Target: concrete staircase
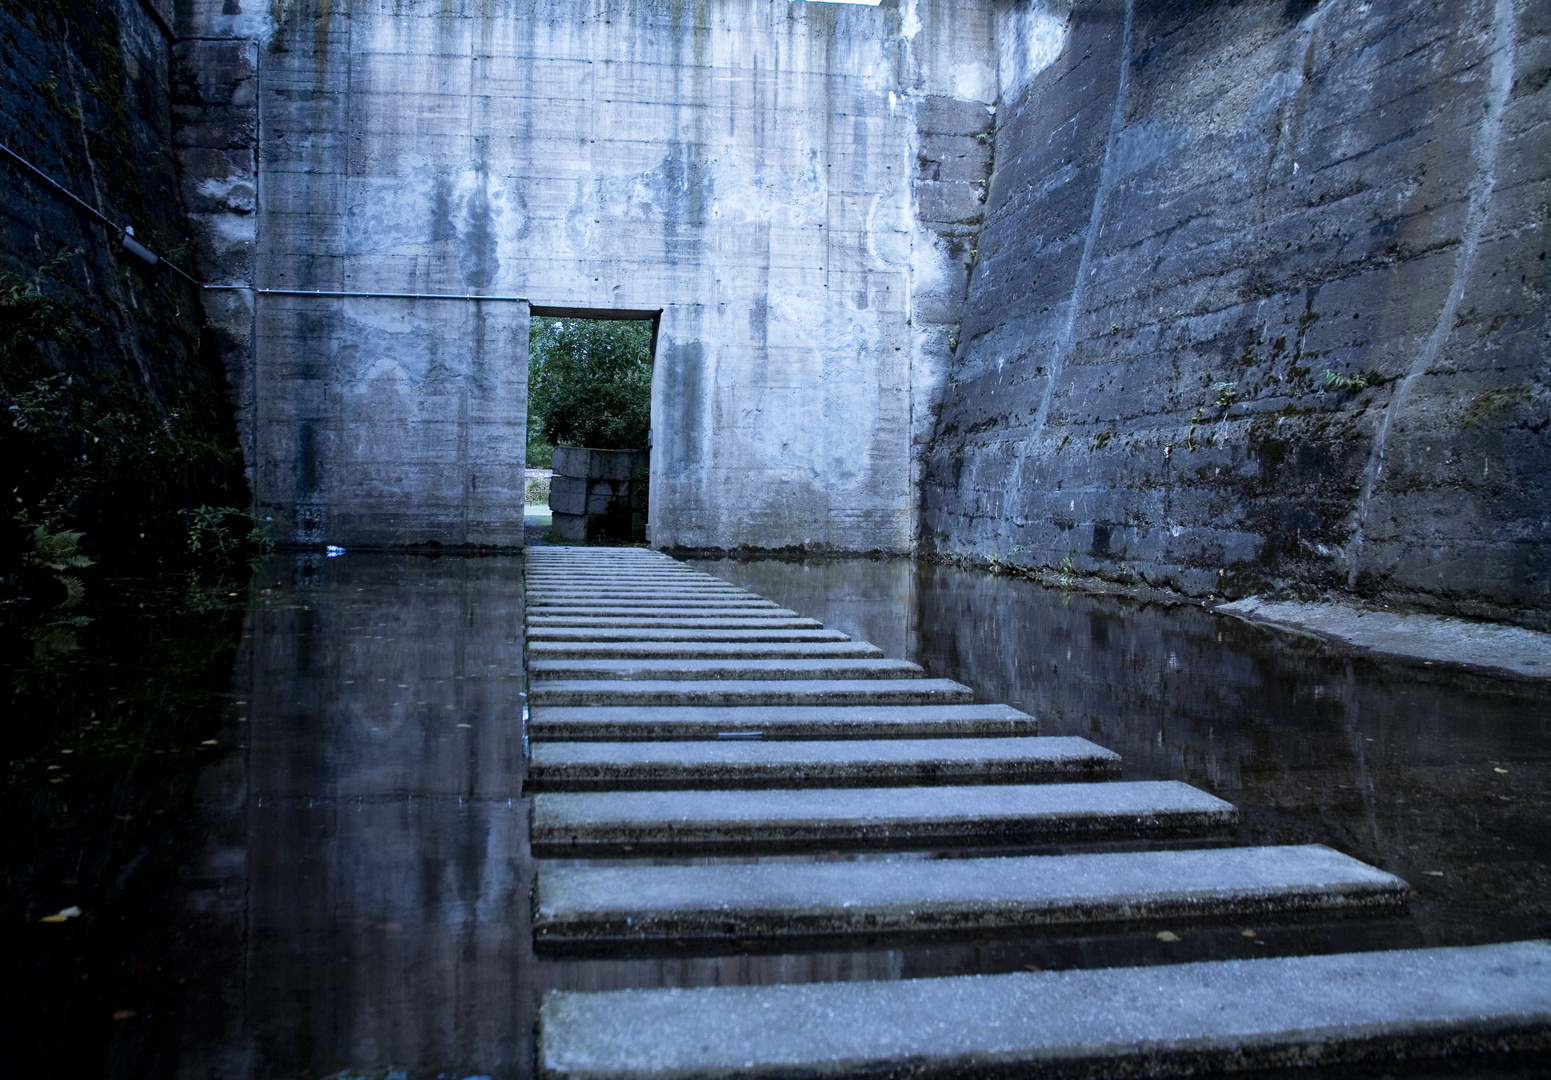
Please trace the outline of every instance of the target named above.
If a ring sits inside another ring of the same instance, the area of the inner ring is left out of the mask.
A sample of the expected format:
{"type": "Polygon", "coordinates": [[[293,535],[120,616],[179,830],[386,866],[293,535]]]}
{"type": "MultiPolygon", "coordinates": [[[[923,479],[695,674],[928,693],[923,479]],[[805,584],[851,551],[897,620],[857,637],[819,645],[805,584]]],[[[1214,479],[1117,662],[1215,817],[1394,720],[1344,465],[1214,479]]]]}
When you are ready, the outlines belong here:
{"type": "MultiPolygon", "coordinates": [[[[539,950],[635,948],[690,942],[735,953],[751,942],[843,942],[860,937],[1084,928],[1302,913],[1399,913],[1408,884],[1323,846],[1224,847],[1238,817],[1234,806],[1182,783],[1121,781],[1119,756],[1082,738],[1040,736],[1035,719],[1008,707],[974,703],[973,692],[649,550],[538,548],[526,554],[533,855],[567,860],[539,866],[533,888],[533,934],[539,950]],[[660,864],[663,856],[787,854],[779,861],[660,864]],[[1154,848],[1028,855],[1028,846],[1101,842],[1154,848]]],[[[540,1010],[537,1074],[551,1078],[812,1077],[858,1074],[1160,1075],[1551,1046],[1551,944],[1524,942],[1494,946],[892,981],[548,994],[540,1010]]]]}

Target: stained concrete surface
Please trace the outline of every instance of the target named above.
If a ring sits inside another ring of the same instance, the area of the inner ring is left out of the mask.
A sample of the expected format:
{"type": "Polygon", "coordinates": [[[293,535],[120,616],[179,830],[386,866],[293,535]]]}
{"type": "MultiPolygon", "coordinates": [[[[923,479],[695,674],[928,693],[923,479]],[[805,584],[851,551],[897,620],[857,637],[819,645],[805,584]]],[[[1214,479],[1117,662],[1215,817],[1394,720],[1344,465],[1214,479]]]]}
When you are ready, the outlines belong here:
{"type": "Polygon", "coordinates": [[[861,789],[816,788],[745,791],[688,790],[655,792],[549,793],[534,796],[529,838],[536,854],[564,855],[626,847],[666,851],[759,850],[1059,842],[1065,840],[1151,839],[1220,834],[1237,824],[1237,812],[1231,804],[1184,784],[1164,780],[1097,784],[979,785],[861,789]]]}
{"type": "MultiPolygon", "coordinates": [[[[1120,757],[1084,739],[1068,737],[801,740],[765,740],[762,728],[743,732],[760,738],[688,741],[576,742],[535,741],[531,747],[527,786],[531,791],[644,788],[844,786],[1102,780],[1120,776],[1120,757]]],[[[853,725],[852,735],[874,735],[873,731],[853,725]]],[[[718,735],[739,734],[734,728],[718,735]]]]}
{"type": "Polygon", "coordinates": [[[966,704],[974,699],[971,690],[951,680],[920,678],[818,678],[795,680],[727,679],[713,680],[683,680],[549,679],[537,681],[528,695],[533,705],[575,705],[598,706],[623,705],[721,706],[818,705],[834,706],[879,705],[966,704]]]}
{"type": "Polygon", "coordinates": [[[1399,910],[1409,886],[1402,880],[1321,846],[1304,846],[935,860],[909,856],[840,862],[690,866],[540,867],[534,883],[534,934],[540,944],[632,942],[678,938],[817,937],[841,934],[1000,930],[1059,925],[1150,922],[1175,918],[1273,916],[1296,912],[1381,912],[1399,910]]]}
{"type": "Polygon", "coordinates": [[[530,712],[530,736],[535,739],[713,739],[726,734],[756,735],[768,739],[900,738],[1035,735],[1040,731],[1037,719],[1005,705],[948,704],[944,705],[861,705],[733,706],[621,706],[589,705],[571,706],[535,705],[530,712]]]}
{"type": "Polygon", "coordinates": [[[539,1077],[599,1080],[658,1076],[825,1077],[870,1072],[902,1059],[925,1076],[1023,1075],[1088,1076],[1108,1066],[1163,1076],[1302,1063],[1385,1060],[1397,1052],[1422,1058],[1497,1046],[1544,1049],[1551,1045],[1551,942],[1529,941],[1506,945],[1069,972],[1050,972],[864,984],[646,990],[600,994],[553,994],[540,1013],[539,1077]]]}
{"type": "Polygon", "coordinates": [[[1329,603],[1265,600],[1254,597],[1218,605],[1213,609],[1257,623],[1308,634],[1348,646],[1359,652],[1536,679],[1551,679],[1551,634],[1520,627],[1426,614],[1393,612],[1329,603]]]}

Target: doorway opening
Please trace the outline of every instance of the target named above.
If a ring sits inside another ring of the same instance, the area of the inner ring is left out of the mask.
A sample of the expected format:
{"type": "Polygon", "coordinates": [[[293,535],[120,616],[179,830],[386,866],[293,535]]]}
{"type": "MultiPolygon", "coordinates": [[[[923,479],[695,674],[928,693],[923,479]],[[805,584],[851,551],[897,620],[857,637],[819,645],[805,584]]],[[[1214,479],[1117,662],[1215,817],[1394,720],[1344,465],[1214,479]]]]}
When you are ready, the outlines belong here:
{"type": "Polygon", "coordinates": [[[525,514],[525,529],[535,541],[574,543],[645,543],[649,503],[652,374],[660,312],[534,307],[530,326],[525,514]]]}

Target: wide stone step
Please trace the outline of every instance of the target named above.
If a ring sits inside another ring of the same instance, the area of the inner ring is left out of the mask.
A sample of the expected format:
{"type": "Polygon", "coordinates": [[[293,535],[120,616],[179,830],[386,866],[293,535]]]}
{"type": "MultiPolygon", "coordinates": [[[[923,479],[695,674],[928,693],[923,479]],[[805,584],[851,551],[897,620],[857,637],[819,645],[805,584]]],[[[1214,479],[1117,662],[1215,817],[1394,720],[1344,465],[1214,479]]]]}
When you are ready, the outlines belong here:
{"type": "Polygon", "coordinates": [[[534,878],[534,941],[553,945],[641,942],[668,939],[808,938],[845,935],[1012,930],[1201,917],[1272,917],[1302,912],[1383,913],[1401,910],[1409,887],[1406,881],[1325,847],[1304,846],[960,859],[901,858],[697,866],[541,867],[534,878]]]}
{"type": "Polygon", "coordinates": [[[750,594],[724,595],[702,597],[670,595],[666,592],[634,598],[534,596],[530,593],[527,604],[529,610],[538,611],[554,608],[604,608],[612,610],[659,608],[776,609],[777,605],[773,602],[750,594]]]}
{"type": "Polygon", "coordinates": [[[678,594],[683,593],[751,597],[756,595],[746,590],[721,582],[689,580],[649,583],[627,583],[623,582],[587,584],[573,582],[546,584],[527,583],[528,596],[597,596],[678,594]]]}
{"type": "Polygon", "coordinates": [[[530,685],[529,702],[533,705],[666,705],[701,706],[790,705],[893,705],[968,704],[974,698],[970,688],[946,679],[833,679],[764,679],[686,680],[660,679],[633,681],[613,679],[542,679],[530,685]]]}
{"type": "Polygon", "coordinates": [[[766,740],[971,738],[1038,735],[1039,726],[1036,718],[1003,704],[967,704],[816,706],[675,707],[607,706],[534,706],[530,710],[528,728],[530,740],[603,741],[754,739],[766,740]]]}
{"type": "MultiPolygon", "coordinates": [[[[710,645],[722,643],[740,643],[843,644],[851,641],[848,635],[835,630],[771,629],[702,629],[698,628],[634,629],[610,627],[588,628],[530,626],[526,634],[531,652],[539,642],[579,646],[598,646],[639,644],[647,648],[653,643],[704,643],[710,645]]],[[[865,643],[856,643],[869,648],[875,648],[865,643]]]]}
{"type": "Polygon", "coordinates": [[[693,617],[726,619],[735,618],[797,618],[797,613],[788,609],[776,608],[772,605],[703,605],[691,603],[681,604],[653,602],[649,605],[600,606],[588,604],[549,605],[529,608],[527,617],[530,622],[537,618],[563,616],[601,618],[605,620],[604,625],[622,626],[628,625],[624,620],[632,618],[678,618],[693,617]]]}
{"type": "Polygon", "coordinates": [[[613,659],[622,660],[667,659],[721,660],[838,659],[881,659],[882,650],[866,642],[833,641],[829,642],[805,642],[632,640],[619,641],[529,641],[526,649],[532,661],[613,659]]]}
{"type": "Polygon", "coordinates": [[[1101,783],[731,791],[643,791],[536,794],[532,801],[531,845],[535,855],[585,855],[597,852],[736,850],[1029,843],[1194,836],[1220,832],[1237,824],[1237,811],[1231,804],[1177,781],[1101,783]]]}
{"type": "Polygon", "coordinates": [[[528,615],[526,622],[529,635],[546,628],[653,629],[734,629],[755,630],[822,629],[822,624],[815,619],[788,614],[772,617],[768,614],[747,614],[735,612],[730,614],[666,615],[649,615],[610,616],[597,614],[583,615],[528,615]]]}
{"type": "Polygon", "coordinates": [[[673,1077],[803,1080],[849,1076],[1161,1076],[1303,1065],[1461,1057],[1489,1049],[1551,1050],[1551,942],[1533,942],[1122,968],[867,982],[549,993],[539,1008],[537,1070],[540,1080],[663,1080],[673,1077]]]}
{"type": "Polygon", "coordinates": [[[1119,778],[1120,756],[1082,738],[1068,737],[889,740],[622,742],[542,742],[534,744],[525,787],[536,791],[670,788],[921,785],[1100,781],[1119,778]]]}
{"type": "Polygon", "coordinates": [[[908,661],[882,658],[745,659],[676,659],[609,659],[535,660],[529,663],[529,676],[536,680],[722,680],[846,680],[869,679],[897,680],[921,677],[924,673],[921,667],[908,661]]]}

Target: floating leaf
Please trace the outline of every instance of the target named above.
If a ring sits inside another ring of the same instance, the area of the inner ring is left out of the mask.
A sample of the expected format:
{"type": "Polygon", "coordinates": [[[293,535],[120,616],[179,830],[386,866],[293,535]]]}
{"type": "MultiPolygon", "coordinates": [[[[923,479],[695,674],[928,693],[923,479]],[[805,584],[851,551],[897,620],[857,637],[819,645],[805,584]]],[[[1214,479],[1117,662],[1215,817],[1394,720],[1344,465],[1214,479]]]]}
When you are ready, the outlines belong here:
{"type": "Polygon", "coordinates": [[[1157,933],[1156,938],[1160,941],[1168,943],[1178,942],[1180,940],[1179,936],[1171,931],[1165,930],[1157,933]]]}

